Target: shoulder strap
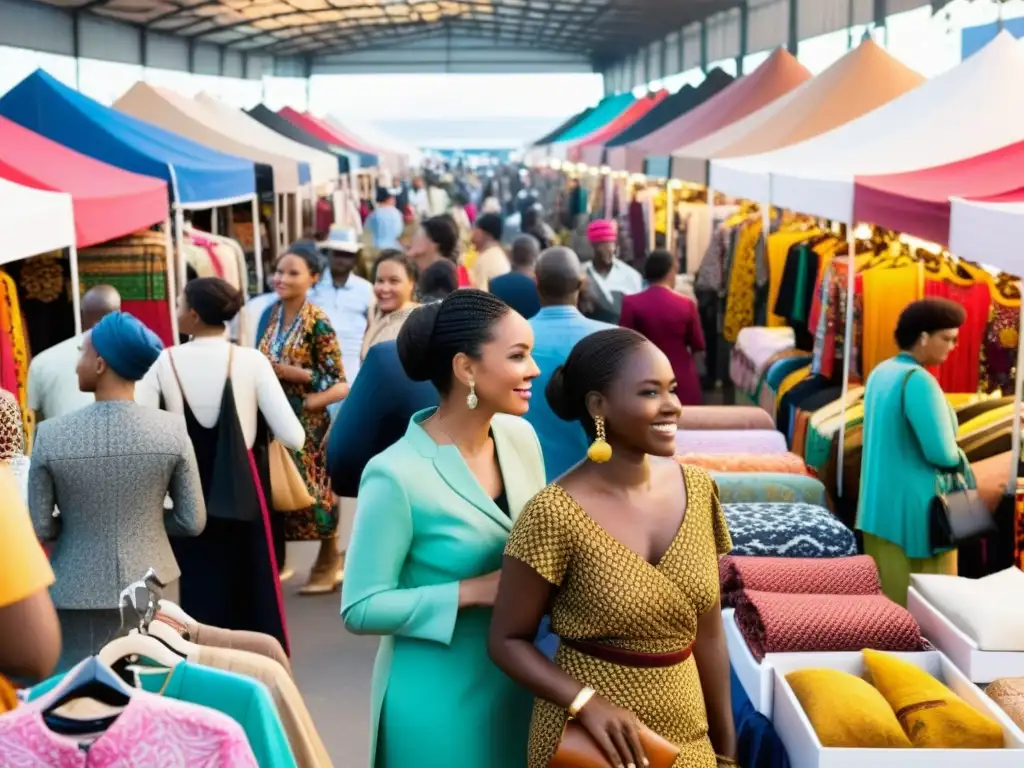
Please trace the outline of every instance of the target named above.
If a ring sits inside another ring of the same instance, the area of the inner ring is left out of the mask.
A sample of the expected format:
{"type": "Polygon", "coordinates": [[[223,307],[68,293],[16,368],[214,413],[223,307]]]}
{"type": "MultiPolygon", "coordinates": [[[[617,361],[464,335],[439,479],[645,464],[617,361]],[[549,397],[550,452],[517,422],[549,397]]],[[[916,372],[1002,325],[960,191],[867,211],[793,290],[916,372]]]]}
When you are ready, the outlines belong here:
{"type": "Polygon", "coordinates": [[[185,400],[185,395],[177,369],[173,359],[173,355],[170,349],[168,349],[168,359],[174,376],[183,400],[185,400]]]}
{"type": "Polygon", "coordinates": [[[907,384],[916,370],[912,369],[905,374],[901,387],[901,413],[906,420],[907,417],[905,405],[907,384]]]}

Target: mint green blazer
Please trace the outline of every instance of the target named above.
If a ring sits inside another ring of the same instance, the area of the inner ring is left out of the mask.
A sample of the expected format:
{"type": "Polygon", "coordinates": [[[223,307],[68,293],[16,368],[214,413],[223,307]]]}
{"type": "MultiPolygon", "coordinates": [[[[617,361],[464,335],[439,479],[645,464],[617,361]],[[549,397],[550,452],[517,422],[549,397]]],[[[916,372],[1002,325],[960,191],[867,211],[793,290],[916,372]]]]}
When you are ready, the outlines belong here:
{"type": "Polygon", "coordinates": [[[415,413],[403,438],[370,461],[362,476],[352,537],[348,548],[342,598],[342,615],[347,628],[357,634],[383,635],[373,674],[370,766],[377,768],[450,768],[454,765],[493,768],[523,768],[533,699],[490,661],[486,648],[491,609],[458,609],[459,582],[500,569],[510,527],[529,500],[546,485],[541,449],[533,428],[524,419],[498,414],[491,425],[511,515],[506,515],[485,492],[454,445],[437,445],[420,425],[435,409],[415,413]]]}

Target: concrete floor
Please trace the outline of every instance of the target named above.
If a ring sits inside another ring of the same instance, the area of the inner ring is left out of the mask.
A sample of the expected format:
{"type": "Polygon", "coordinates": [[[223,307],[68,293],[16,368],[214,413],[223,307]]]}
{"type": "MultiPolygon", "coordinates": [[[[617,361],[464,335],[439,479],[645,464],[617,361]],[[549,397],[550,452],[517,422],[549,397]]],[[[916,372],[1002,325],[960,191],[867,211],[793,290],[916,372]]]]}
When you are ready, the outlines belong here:
{"type": "Polygon", "coordinates": [[[378,643],[377,638],[353,636],[345,630],[340,615],[340,591],[327,596],[303,597],[297,594],[316,555],[318,544],[314,543],[288,544],[288,566],[295,569],[295,576],[283,587],[292,651],[291,661],[295,679],[336,768],[369,768],[369,716],[371,673],[378,643]]]}

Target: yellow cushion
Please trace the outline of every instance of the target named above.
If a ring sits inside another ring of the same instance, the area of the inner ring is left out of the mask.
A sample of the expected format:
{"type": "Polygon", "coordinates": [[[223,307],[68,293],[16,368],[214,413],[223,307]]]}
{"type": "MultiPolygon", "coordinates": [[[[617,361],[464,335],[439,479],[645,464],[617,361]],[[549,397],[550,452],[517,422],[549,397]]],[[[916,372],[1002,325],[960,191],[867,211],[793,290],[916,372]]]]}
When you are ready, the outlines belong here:
{"type": "Polygon", "coordinates": [[[863,679],[847,673],[829,669],[804,669],[787,674],[786,679],[805,712],[823,746],[834,748],[912,748],[911,744],[883,696],[863,679]]]}
{"type": "Polygon", "coordinates": [[[1000,725],[976,710],[924,670],[891,654],[865,649],[863,653],[869,679],[890,705],[901,725],[915,747],[940,749],[967,748],[973,749],[1002,748],[1005,740],[1000,725]]]}

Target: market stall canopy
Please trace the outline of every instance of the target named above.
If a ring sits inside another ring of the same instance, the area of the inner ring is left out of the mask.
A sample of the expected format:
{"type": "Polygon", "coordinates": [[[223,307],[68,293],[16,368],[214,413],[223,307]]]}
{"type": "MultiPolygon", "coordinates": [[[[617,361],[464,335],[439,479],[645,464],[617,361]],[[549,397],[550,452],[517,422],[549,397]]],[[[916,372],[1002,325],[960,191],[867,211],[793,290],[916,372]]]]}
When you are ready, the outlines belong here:
{"type": "Polygon", "coordinates": [[[804,67],[786,49],[778,48],[753,72],[739,79],[702,105],[629,147],[630,161],[626,170],[645,173],[656,177],[668,177],[670,169],[670,152],[687,145],[743,118],[776,100],[811,78],[811,73],[804,67]]]}
{"type": "Polygon", "coordinates": [[[195,97],[194,101],[215,117],[222,128],[245,142],[291,158],[296,162],[308,164],[311,182],[318,187],[336,182],[338,175],[337,161],[334,155],[310,147],[290,139],[269,128],[240,110],[234,108],[209,94],[202,92],[195,97]]]}
{"type": "Polygon", "coordinates": [[[673,178],[699,184],[708,184],[709,160],[757,154],[771,151],[800,142],[831,130],[873,110],[923,83],[925,78],[904,65],[869,38],[820,74],[747,117],[673,152],[671,174],[673,178]]]}
{"type": "Polygon", "coordinates": [[[663,89],[658,91],[649,93],[637,100],[617,118],[599,130],[577,143],[569,152],[569,159],[595,166],[600,165],[604,155],[605,143],[633,125],[666,99],[669,92],[663,89]]]}
{"type": "Polygon", "coordinates": [[[949,235],[949,247],[951,252],[961,257],[979,262],[1017,276],[1024,274],[1024,261],[1017,246],[1024,241],[1024,188],[987,200],[953,199],[949,235]]]}
{"type": "Polygon", "coordinates": [[[0,258],[2,264],[75,245],[76,239],[72,199],[70,195],[31,188],[0,178],[0,229],[4,234],[4,246],[0,258]]]}
{"type": "Polygon", "coordinates": [[[347,137],[332,126],[307,113],[301,113],[289,107],[286,107],[278,111],[279,115],[306,131],[326,142],[338,145],[355,152],[358,156],[360,167],[367,168],[379,166],[379,159],[376,154],[358,147],[347,137]]]}
{"type": "Polygon", "coordinates": [[[567,132],[584,120],[599,107],[604,100],[597,105],[586,108],[577,113],[541,137],[529,144],[528,147],[537,147],[546,145],[550,143],[563,133],[567,132]]]}
{"type": "Polygon", "coordinates": [[[352,125],[337,118],[326,116],[320,120],[331,128],[339,132],[341,136],[351,139],[358,148],[377,155],[381,168],[393,174],[405,174],[409,167],[408,153],[398,150],[372,138],[367,132],[355,130],[352,125]]]}
{"type": "Polygon", "coordinates": [[[625,130],[607,143],[603,162],[615,170],[624,171],[628,162],[628,145],[642,139],[681,117],[710,99],[732,84],[736,79],[717,68],[710,72],[698,87],[686,86],[657,106],[634,126],[625,130]]]}
{"type": "Polygon", "coordinates": [[[311,148],[327,153],[335,157],[339,173],[345,174],[358,168],[358,158],[350,151],[335,143],[330,143],[312,134],[278,114],[264,105],[260,104],[246,112],[250,117],[279,134],[311,148]]]}
{"type": "Polygon", "coordinates": [[[169,201],[166,183],[159,179],[138,175],[101,162],[56,143],[4,118],[0,118],[0,178],[36,189],[69,194],[73,203],[75,232],[74,243],[81,248],[115,239],[164,221],[169,214],[169,201]]]}
{"type": "Polygon", "coordinates": [[[1024,189],[1024,140],[994,151],[952,163],[900,174],[856,177],[855,192],[854,220],[884,227],[945,245],[950,239],[951,198],[992,199],[1024,189]]]}
{"type": "Polygon", "coordinates": [[[549,144],[559,144],[579,140],[598,130],[613,120],[631,106],[635,100],[631,93],[623,93],[604,98],[591,113],[574,125],[554,138],[549,144]]]}
{"type": "Polygon", "coordinates": [[[145,122],[104,106],[62,84],[41,70],[37,70],[0,98],[0,114],[34,132],[81,153],[128,171],[161,179],[168,183],[178,202],[194,205],[242,199],[255,193],[255,168],[252,162],[217,152],[145,122]]]}
{"type": "Polygon", "coordinates": [[[1004,32],[984,49],[952,70],[926,82],[885,105],[827,133],[773,152],[712,162],[711,186],[728,194],[771,203],[783,208],[852,224],[854,214],[854,176],[898,173],[961,160],[1024,139],[1024,99],[1016,98],[1024,78],[1024,47],[1004,32]]]}
{"type": "Polygon", "coordinates": [[[383,131],[375,125],[350,118],[343,119],[336,115],[328,114],[325,119],[327,123],[348,133],[367,143],[371,147],[379,149],[396,156],[397,162],[401,164],[404,170],[411,166],[420,165],[422,161],[422,152],[419,148],[383,131]]]}
{"type": "Polygon", "coordinates": [[[139,81],[112,105],[120,112],[151,123],[213,149],[245,158],[254,162],[269,165],[272,169],[274,190],[278,193],[293,193],[310,180],[308,163],[268,150],[237,134],[201,105],[172,91],[139,81]]]}

